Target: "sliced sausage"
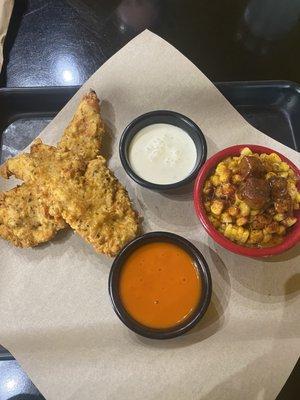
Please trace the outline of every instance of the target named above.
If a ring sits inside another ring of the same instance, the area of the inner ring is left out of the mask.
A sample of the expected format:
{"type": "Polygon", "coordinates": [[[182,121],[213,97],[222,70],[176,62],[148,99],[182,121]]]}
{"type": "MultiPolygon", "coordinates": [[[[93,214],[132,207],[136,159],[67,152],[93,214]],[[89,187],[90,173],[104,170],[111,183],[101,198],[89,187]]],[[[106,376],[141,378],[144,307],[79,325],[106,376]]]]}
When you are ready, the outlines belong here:
{"type": "Polygon", "coordinates": [[[261,178],[266,174],[266,170],[263,164],[260,159],[254,156],[244,156],[241,160],[239,164],[239,167],[240,173],[243,177],[244,178],[252,177],[261,178]]]}
{"type": "Polygon", "coordinates": [[[246,179],[244,183],[240,187],[239,193],[239,197],[250,207],[254,209],[261,209],[267,206],[270,200],[270,187],[264,179],[255,178],[253,177],[246,179]]]}
{"type": "Polygon", "coordinates": [[[287,193],[288,195],[287,186],[287,181],[286,179],[282,177],[273,176],[268,179],[268,180],[271,190],[271,195],[273,200],[277,200],[279,198],[286,197],[287,193]]]}

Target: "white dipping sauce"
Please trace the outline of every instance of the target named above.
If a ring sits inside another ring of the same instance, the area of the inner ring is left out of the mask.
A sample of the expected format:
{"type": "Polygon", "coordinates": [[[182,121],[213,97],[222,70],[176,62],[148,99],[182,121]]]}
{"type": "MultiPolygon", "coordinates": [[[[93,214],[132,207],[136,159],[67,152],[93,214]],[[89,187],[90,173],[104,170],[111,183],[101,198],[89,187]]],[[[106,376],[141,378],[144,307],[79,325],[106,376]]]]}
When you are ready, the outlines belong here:
{"type": "Polygon", "coordinates": [[[162,123],[157,123],[142,128],[133,138],[129,146],[128,156],[131,167],[136,174],[143,179],[149,182],[157,184],[170,184],[178,182],[184,179],[190,174],[194,167],[196,162],[197,154],[196,146],[190,136],[182,129],[174,125],[162,123]]]}

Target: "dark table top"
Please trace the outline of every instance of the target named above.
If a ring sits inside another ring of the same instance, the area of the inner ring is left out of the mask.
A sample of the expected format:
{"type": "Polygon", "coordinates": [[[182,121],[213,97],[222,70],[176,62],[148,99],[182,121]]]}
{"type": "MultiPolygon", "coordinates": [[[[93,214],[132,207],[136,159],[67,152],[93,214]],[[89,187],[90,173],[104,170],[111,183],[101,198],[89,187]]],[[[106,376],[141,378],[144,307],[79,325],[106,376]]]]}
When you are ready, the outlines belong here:
{"type": "MultiPolygon", "coordinates": [[[[213,81],[262,80],[288,80],[300,82],[300,54],[299,50],[300,30],[300,1],[292,0],[118,0],[15,0],[15,6],[5,45],[5,63],[0,78],[0,85],[9,87],[40,86],[61,86],[81,84],[112,55],[131,39],[147,27],[170,42],[191,60],[213,81]]],[[[0,400],[17,399],[38,399],[42,398],[36,389],[15,361],[1,361],[0,366],[0,400]]],[[[277,400],[297,398],[295,393],[299,392],[298,368],[291,376],[277,400]]]]}

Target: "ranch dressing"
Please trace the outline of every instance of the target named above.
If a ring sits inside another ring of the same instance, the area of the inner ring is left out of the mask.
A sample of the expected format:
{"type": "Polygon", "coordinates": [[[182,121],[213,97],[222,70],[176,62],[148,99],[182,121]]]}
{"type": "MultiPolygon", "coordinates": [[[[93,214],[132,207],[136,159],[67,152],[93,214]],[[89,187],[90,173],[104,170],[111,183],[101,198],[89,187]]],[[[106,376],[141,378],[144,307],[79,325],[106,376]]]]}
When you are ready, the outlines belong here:
{"type": "Polygon", "coordinates": [[[133,138],[129,146],[128,156],[131,167],[136,174],[143,179],[149,182],[157,184],[170,184],[178,182],[184,179],[190,174],[194,167],[196,162],[197,154],[196,146],[190,136],[182,129],[174,125],[162,123],[157,123],[142,128],[133,138]]]}

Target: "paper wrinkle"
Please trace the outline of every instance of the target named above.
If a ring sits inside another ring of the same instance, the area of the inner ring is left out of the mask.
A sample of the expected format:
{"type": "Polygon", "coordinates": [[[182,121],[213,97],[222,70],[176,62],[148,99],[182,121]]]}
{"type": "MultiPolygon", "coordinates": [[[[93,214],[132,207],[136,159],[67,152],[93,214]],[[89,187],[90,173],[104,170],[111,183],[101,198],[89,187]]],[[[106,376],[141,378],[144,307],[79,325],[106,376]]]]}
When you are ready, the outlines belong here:
{"type": "MultiPolygon", "coordinates": [[[[142,218],[144,231],[164,230],[176,233],[189,239],[203,252],[211,271],[213,282],[212,302],[205,316],[194,330],[180,338],[164,341],[155,341],[139,337],[128,330],[117,318],[110,303],[107,285],[109,270],[112,260],[94,253],[93,249],[75,234],[62,232],[52,242],[34,249],[16,249],[8,242],[0,241],[0,342],[12,352],[47,400],[70,399],[149,400],[161,398],[165,400],[205,399],[274,399],[286,380],[298,358],[299,350],[299,280],[300,250],[299,246],[279,257],[263,260],[254,260],[232,254],[220,247],[209,238],[194,213],[191,187],[175,195],[152,192],[135,184],[126,174],[120,163],[118,152],[118,141],[123,130],[132,119],[145,112],[158,109],[169,109],[185,114],[197,123],[203,131],[207,140],[209,156],[224,147],[239,143],[253,143],[265,145],[277,150],[299,165],[299,154],[263,134],[248,124],[198,69],[180,53],[165,41],[149,31],[144,31],[104,64],[82,87],[58,115],[44,130],[40,136],[46,143],[55,144],[72,116],[83,94],[91,88],[95,89],[102,102],[102,114],[109,128],[104,153],[110,157],[109,164],[120,180],[127,188],[142,218]]],[[[1,188],[7,187],[2,179],[1,188]]]]}

